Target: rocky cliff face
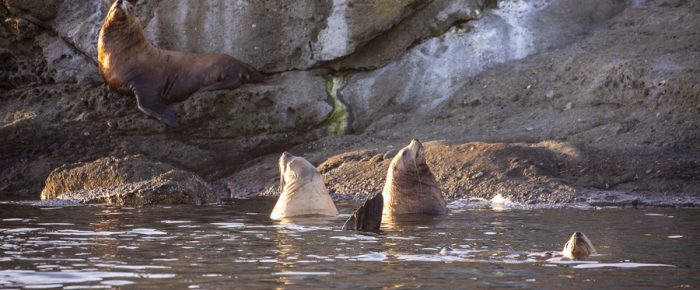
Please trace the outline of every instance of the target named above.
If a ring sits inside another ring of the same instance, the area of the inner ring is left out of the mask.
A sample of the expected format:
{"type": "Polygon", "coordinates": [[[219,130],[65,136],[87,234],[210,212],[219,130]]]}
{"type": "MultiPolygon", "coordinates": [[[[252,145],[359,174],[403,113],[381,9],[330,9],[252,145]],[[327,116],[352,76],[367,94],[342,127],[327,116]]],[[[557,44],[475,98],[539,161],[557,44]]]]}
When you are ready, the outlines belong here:
{"type": "MultiPolygon", "coordinates": [[[[267,166],[268,157],[288,148],[318,164],[335,159],[334,155],[365,148],[381,153],[412,138],[447,140],[456,143],[471,141],[532,142],[555,140],[583,150],[585,156],[640,156],[637,161],[627,158],[610,166],[611,177],[563,174],[555,189],[571,195],[578,187],[638,191],[698,192],[692,180],[700,175],[698,157],[700,96],[698,84],[698,5],[691,1],[576,1],[572,0],[354,1],[339,0],[325,1],[139,1],[137,8],[147,35],[157,47],[182,51],[228,53],[271,75],[269,81],[229,91],[199,93],[175,106],[184,127],[172,130],[137,110],[133,97],[119,95],[104,86],[95,65],[97,34],[111,1],[29,1],[0,1],[0,129],[0,194],[37,197],[51,171],[65,164],[139,155],[204,177],[219,194],[237,196],[274,190],[275,165],[267,166]]],[[[357,186],[352,180],[331,177],[345,172],[334,167],[324,171],[336,184],[331,186],[337,195],[354,195],[377,189],[369,185],[357,186]]],[[[443,189],[448,196],[468,196],[472,193],[457,185],[443,189]]],[[[486,188],[476,195],[488,195],[486,188]]]]}

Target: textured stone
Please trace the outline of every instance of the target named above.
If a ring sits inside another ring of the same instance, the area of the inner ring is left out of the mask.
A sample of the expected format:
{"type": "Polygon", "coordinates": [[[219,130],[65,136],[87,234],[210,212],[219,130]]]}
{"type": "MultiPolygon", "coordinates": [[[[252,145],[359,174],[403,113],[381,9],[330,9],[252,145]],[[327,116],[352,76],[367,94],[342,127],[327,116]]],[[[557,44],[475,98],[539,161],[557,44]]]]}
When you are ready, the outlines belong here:
{"type": "Polygon", "coordinates": [[[176,169],[172,166],[164,163],[151,161],[142,156],[131,156],[123,158],[107,157],[88,163],[80,163],[62,166],[54,170],[48,177],[41,195],[42,200],[59,199],[71,199],[86,203],[104,203],[138,205],[149,204],[200,204],[204,202],[210,202],[218,200],[209,185],[194,173],[176,169]]]}
{"type": "Polygon", "coordinates": [[[2,0],[2,4],[6,7],[13,11],[18,12],[24,12],[40,20],[46,21],[53,19],[56,15],[59,7],[64,0],[2,0]]]}
{"type": "MultiPolygon", "coordinates": [[[[565,45],[586,30],[620,12],[624,7],[625,1],[587,1],[585,5],[579,3],[575,5],[568,0],[556,1],[500,1],[498,9],[487,11],[480,20],[474,22],[473,27],[454,26],[438,37],[431,38],[409,49],[395,60],[376,70],[354,74],[339,93],[352,110],[354,119],[353,126],[354,130],[363,130],[371,123],[392,113],[428,113],[450,98],[474,76],[486,69],[510,60],[520,59],[547,48],[565,45]],[[558,25],[542,24],[541,19],[555,19],[558,25]]],[[[436,10],[438,18],[468,19],[475,12],[463,3],[458,9],[451,6],[436,10]]]]}

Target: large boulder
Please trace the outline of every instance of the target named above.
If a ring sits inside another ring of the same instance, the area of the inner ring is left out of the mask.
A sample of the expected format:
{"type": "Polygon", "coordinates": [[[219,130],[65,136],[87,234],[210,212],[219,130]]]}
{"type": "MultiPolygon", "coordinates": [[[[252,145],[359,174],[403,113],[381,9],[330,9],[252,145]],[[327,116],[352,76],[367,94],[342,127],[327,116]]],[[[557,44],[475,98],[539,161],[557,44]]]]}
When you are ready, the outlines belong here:
{"type": "Polygon", "coordinates": [[[54,170],[47,179],[41,195],[42,200],[59,199],[71,199],[86,203],[106,203],[135,205],[154,204],[198,204],[216,201],[216,197],[209,185],[194,173],[181,170],[167,164],[149,160],[143,156],[131,156],[123,158],[107,157],[88,163],[80,163],[62,166],[54,170]]]}

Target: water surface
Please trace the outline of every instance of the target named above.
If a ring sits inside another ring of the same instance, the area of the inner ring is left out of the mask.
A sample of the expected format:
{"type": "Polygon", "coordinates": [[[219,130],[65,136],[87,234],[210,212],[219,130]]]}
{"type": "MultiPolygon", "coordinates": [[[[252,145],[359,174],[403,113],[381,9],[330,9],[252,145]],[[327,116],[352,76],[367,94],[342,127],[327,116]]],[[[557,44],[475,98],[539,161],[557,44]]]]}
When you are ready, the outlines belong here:
{"type": "Polygon", "coordinates": [[[398,288],[468,288],[487,287],[520,288],[596,288],[629,287],[662,288],[693,287],[700,285],[700,243],[698,239],[698,209],[502,209],[476,208],[468,203],[452,203],[450,215],[440,218],[424,217],[385,223],[381,234],[361,234],[339,230],[355,204],[339,202],[340,217],[333,219],[302,219],[280,222],[271,221],[268,216],[274,204],[272,200],[244,200],[222,205],[154,207],[141,208],[98,206],[63,207],[37,207],[0,203],[0,287],[61,288],[69,289],[126,287],[143,288],[325,288],[331,286],[342,288],[375,287],[398,288]],[[560,250],[573,231],[583,231],[592,241],[600,254],[583,261],[561,260],[549,254],[560,250]]]}

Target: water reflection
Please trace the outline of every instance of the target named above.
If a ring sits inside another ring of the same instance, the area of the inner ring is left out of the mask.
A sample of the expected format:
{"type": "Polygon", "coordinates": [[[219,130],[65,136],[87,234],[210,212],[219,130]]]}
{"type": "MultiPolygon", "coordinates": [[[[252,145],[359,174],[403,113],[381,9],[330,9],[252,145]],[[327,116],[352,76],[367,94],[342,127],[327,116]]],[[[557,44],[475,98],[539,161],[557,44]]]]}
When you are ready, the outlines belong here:
{"type": "MultiPolygon", "coordinates": [[[[302,285],[312,288],[326,288],[329,283],[343,288],[420,286],[430,288],[474,288],[496,286],[545,288],[549,285],[565,283],[585,287],[586,279],[596,280],[596,287],[624,286],[626,281],[642,282],[649,287],[695,284],[699,251],[696,211],[667,209],[643,211],[628,209],[587,210],[553,209],[495,211],[489,208],[453,208],[447,216],[413,216],[385,219],[380,233],[359,233],[339,230],[346,217],[330,218],[305,217],[272,222],[266,215],[274,204],[258,201],[237,202],[229,205],[198,207],[153,207],[140,209],[103,207],[81,207],[46,210],[30,207],[0,206],[0,287],[40,286],[87,287],[185,288],[189,287],[226,288],[232,285],[243,288],[293,288],[302,285]],[[574,230],[585,231],[602,254],[583,261],[568,261],[554,255],[574,230]]],[[[350,213],[354,204],[339,204],[341,212],[350,213]]]]}

